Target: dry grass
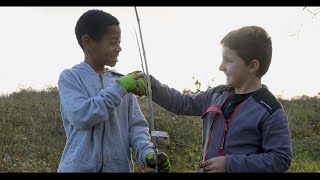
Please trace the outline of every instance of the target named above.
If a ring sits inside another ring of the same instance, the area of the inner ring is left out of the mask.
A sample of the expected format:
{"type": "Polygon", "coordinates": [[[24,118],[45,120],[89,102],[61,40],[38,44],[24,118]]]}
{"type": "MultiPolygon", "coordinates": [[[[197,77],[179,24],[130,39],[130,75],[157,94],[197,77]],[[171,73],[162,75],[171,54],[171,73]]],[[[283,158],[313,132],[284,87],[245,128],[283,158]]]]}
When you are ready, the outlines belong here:
{"type": "MultiPolygon", "coordinates": [[[[57,168],[65,142],[65,136],[59,108],[59,98],[56,88],[51,88],[38,92],[31,89],[24,89],[17,93],[0,97],[0,168],[0,172],[56,172],[57,168]]],[[[320,117],[319,113],[320,107],[320,99],[317,97],[305,97],[289,100],[280,100],[289,116],[289,120],[293,141],[293,161],[289,172],[320,172],[320,117]]],[[[158,139],[157,142],[161,150],[165,152],[169,156],[173,168],[173,172],[195,172],[201,157],[201,120],[197,117],[178,116],[165,110],[154,103],[154,108],[155,126],[157,130],[167,131],[170,136],[168,139],[158,139]]],[[[148,117],[147,106],[145,98],[138,98],[143,113],[148,117]]],[[[140,166],[137,163],[135,167],[136,172],[152,172],[154,171],[140,166]]]]}

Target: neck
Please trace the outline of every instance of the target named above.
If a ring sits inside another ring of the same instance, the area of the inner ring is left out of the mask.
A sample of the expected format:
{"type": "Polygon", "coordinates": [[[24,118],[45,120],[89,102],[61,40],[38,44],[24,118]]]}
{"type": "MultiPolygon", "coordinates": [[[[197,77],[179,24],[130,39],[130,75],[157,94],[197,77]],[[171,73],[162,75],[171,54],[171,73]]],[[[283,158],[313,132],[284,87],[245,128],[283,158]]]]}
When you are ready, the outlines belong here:
{"type": "Polygon", "coordinates": [[[105,68],[103,64],[101,64],[95,63],[89,55],[85,55],[85,60],[83,61],[87,63],[97,72],[104,72],[105,70],[105,68]]]}
{"type": "Polygon", "coordinates": [[[261,80],[261,78],[254,78],[254,79],[246,81],[241,87],[235,88],[235,94],[244,94],[256,91],[262,87],[261,80]]]}

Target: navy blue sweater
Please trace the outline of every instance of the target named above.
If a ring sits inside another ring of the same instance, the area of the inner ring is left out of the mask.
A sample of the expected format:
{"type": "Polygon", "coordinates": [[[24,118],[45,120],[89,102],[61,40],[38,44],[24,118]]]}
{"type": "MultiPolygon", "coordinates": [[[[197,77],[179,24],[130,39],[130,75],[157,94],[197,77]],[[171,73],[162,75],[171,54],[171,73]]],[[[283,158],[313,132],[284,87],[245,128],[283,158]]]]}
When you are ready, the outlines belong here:
{"type": "Polygon", "coordinates": [[[219,156],[225,156],[226,160],[227,172],[285,172],[289,169],[292,158],[292,148],[290,131],[288,123],[288,119],[281,104],[268,89],[265,85],[236,107],[229,120],[227,122],[222,113],[221,108],[230,94],[234,93],[234,89],[225,85],[218,86],[209,90],[195,94],[183,94],[176,90],[161,83],[151,76],[151,80],[153,97],[153,101],[169,111],[179,115],[201,116],[203,123],[203,161],[219,156]]]}

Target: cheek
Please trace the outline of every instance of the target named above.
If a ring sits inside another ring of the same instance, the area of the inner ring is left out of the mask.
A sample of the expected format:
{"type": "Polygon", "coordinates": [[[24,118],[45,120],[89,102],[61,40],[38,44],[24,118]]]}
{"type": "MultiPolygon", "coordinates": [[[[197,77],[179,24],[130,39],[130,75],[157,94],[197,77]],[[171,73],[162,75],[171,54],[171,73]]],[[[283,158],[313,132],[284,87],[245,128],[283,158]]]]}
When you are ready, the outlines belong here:
{"type": "Polygon", "coordinates": [[[244,77],[245,79],[243,72],[242,73],[240,69],[233,69],[229,71],[230,75],[231,78],[230,79],[232,82],[237,84],[239,82],[243,81],[244,77]]]}
{"type": "Polygon", "coordinates": [[[240,72],[238,72],[238,68],[234,65],[230,65],[226,67],[227,72],[231,75],[236,75],[240,72]]]}
{"type": "Polygon", "coordinates": [[[112,54],[112,51],[110,47],[109,48],[107,47],[103,49],[101,49],[101,53],[102,51],[104,55],[107,56],[112,54]]]}
{"type": "Polygon", "coordinates": [[[233,64],[229,66],[229,70],[228,68],[230,74],[232,75],[241,76],[245,74],[246,73],[246,69],[240,65],[240,66],[236,64],[233,64]]]}
{"type": "Polygon", "coordinates": [[[240,69],[233,69],[231,73],[232,75],[238,77],[242,75],[242,73],[240,69]]]}

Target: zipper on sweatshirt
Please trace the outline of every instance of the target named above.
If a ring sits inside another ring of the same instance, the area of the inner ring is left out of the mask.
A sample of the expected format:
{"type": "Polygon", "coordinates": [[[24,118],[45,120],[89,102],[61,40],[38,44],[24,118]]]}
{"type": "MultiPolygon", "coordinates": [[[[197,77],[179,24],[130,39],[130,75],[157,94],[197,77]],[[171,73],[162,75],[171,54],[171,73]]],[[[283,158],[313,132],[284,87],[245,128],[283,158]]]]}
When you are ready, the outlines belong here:
{"type": "MultiPolygon", "coordinates": [[[[102,134],[101,142],[102,140],[101,145],[101,164],[100,171],[98,172],[102,172],[104,164],[104,150],[103,146],[104,142],[103,144],[104,139],[102,134]]],[[[103,77],[100,73],[99,76],[101,86],[101,90],[104,88],[103,83],[103,77]]],[[[104,133],[104,128],[102,133],[103,135],[104,133]]]]}
{"type": "Polygon", "coordinates": [[[99,77],[101,85],[101,89],[104,89],[103,82],[103,78],[101,74],[99,74],[99,77]]]}

